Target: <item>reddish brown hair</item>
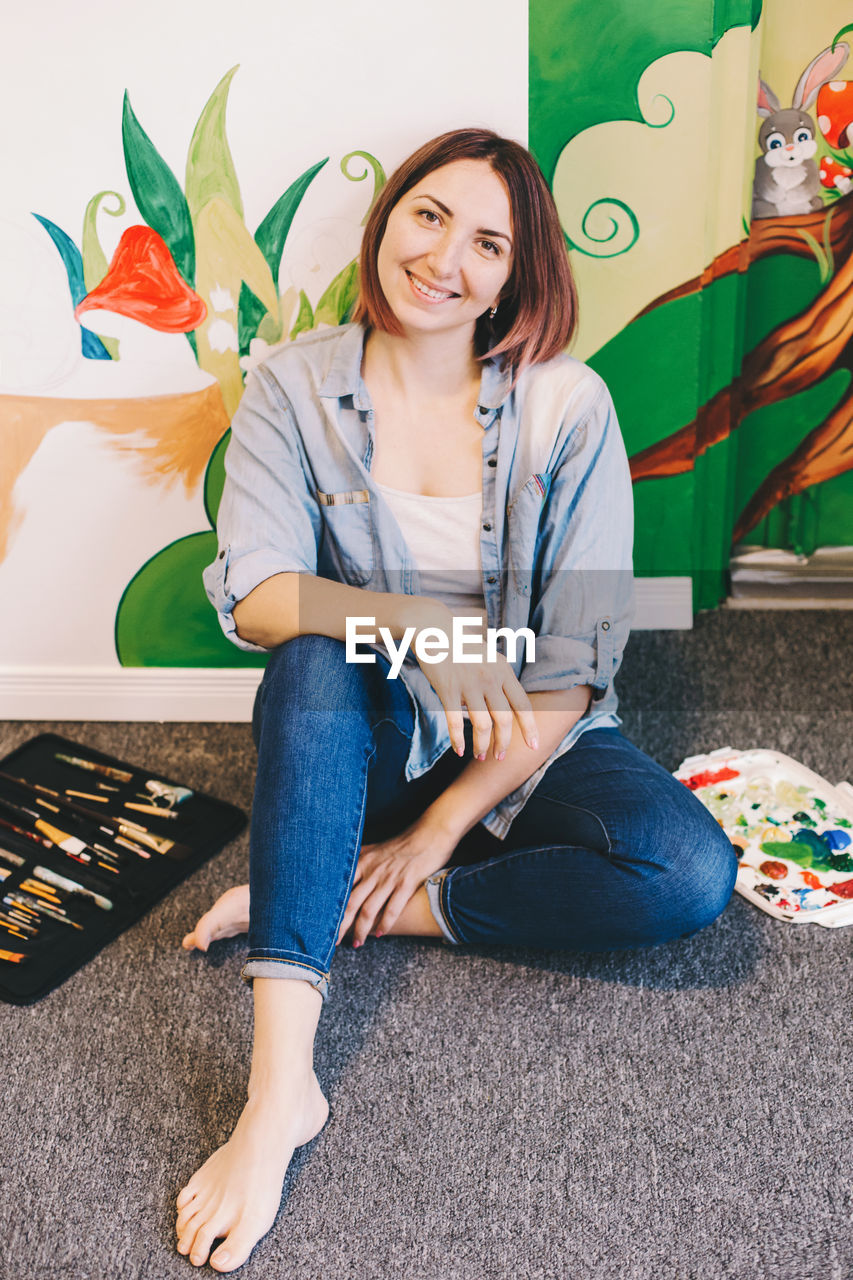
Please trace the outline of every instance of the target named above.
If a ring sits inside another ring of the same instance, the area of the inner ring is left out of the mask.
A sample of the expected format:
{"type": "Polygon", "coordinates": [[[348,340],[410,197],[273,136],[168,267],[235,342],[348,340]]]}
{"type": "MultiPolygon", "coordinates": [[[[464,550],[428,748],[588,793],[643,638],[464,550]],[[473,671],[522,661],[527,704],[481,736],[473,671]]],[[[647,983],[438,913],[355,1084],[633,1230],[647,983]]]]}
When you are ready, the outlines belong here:
{"type": "Polygon", "coordinates": [[[461,160],[485,160],[504,182],[510,201],[513,239],[513,265],[493,321],[486,313],[476,321],[475,351],[481,359],[502,355],[506,364],[518,372],[525,366],[550,359],[568,346],[577,326],[577,296],[559,218],[551,191],[537,163],[524,147],[489,130],[467,129],[445,133],[423,145],[397,168],[381,191],[365,226],[360,255],[360,292],[352,318],[367,326],[398,335],[403,332],[383,293],[378,279],[377,258],[389,215],[400,199],[429,174],[446,165],[461,160]]]}

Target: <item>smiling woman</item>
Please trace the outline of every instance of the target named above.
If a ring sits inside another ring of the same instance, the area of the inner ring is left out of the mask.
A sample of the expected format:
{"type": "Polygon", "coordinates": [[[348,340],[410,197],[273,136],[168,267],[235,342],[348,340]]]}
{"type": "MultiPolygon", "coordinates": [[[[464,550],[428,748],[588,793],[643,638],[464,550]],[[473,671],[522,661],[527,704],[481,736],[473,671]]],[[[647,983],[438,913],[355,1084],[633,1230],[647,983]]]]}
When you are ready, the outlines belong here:
{"type": "Polygon", "coordinates": [[[204,580],[226,634],[243,649],[272,649],[254,710],[258,771],[252,820],[249,884],[224,894],[183,942],[188,951],[249,928],[249,956],[242,975],[254,984],[255,1038],[247,1104],[231,1139],[200,1168],[178,1197],[178,1249],[225,1272],[239,1267],[274,1220],[291,1152],[320,1132],[329,1111],[313,1069],[314,1037],[337,944],[395,933],[466,943],[602,950],[647,945],[694,931],[718,915],[731,893],[737,867],[730,843],[697,797],[620,736],[613,680],[630,627],[632,514],[629,468],[612,403],[601,378],[563,351],[576,325],[574,285],[554,203],[536,163],[521,145],[484,130],[460,130],[427,142],[387,182],[365,226],[355,323],[314,333],[275,351],[252,372],[233,424],[218,524],[219,551],[204,580]],[[384,643],[356,654],[353,625],[369,621],[384,643]]]}

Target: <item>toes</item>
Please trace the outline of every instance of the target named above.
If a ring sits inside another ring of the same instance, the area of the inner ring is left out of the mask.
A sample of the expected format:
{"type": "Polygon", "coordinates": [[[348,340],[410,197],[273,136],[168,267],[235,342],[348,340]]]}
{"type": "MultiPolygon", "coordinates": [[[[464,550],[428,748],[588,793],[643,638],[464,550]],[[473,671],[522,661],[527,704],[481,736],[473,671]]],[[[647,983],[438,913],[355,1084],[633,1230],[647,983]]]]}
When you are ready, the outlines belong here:
{"type": "Polygon", "coordinates": [[[189,1225],[193,1218],[197,1216],[203,1207],[200,1202],[194,1199],[180,1209],[176,1221],[176,1233],[179,1238],[185,1237],[192,1238],[192,1232],[188,1230],[189,1225]]]}
{"type": "Polygon", "coordinates": [[[181,1190],[176,1199],[176,1207],[180,1210],[197,1196],[197,1190],[193,1185],[192,1181],[181,1190]]]}
{"type": "Polygon", "coordinates": [[[234,1229],[210,1257],[210,1265],[216,1270],[223,1272],[234,1270],[242,1265],[248,1258],[257,1241],[256,1237],[234,1229]]]}
{"type": "Polygon", "coordinates": [[[177,1249],[179,1253],[184,1254],[189,1253],[200,1228],[203,1223],[203,1215],[200,1209],[190,1206],[184,1217],[184,1221],[177,1224],[176,1228],[178,1240],[177,1249]]]}
{"type": "Polygon", "coordinates": [[[226,1229],[218,1220],[215,1215],[211,1215],[208,1219],[200,1224],[191,1245],[189,1252],[189,1261],[196,1266],[203,1265],[208,1259],[214,1240],[224,1235],[226,1229]]]}

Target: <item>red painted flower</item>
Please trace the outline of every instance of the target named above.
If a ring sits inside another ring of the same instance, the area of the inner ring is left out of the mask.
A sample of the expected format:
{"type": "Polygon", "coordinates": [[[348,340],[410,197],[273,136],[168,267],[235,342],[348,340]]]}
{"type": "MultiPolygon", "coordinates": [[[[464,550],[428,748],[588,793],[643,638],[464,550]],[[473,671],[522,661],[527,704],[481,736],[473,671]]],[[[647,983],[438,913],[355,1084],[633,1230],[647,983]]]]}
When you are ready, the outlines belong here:
{"type": "Polygon", "coordinates": [[[75,314],[79,320],[81,313],[92,310],[104,310],[127,316],[162,332],[176,333],[194,330],[206,318],[207,310],[204,300],[188,286],[180,274],[165,242],[154,230],[144,225],[128,228],[121,237],[106,276],[76,307],[75,314]]]}

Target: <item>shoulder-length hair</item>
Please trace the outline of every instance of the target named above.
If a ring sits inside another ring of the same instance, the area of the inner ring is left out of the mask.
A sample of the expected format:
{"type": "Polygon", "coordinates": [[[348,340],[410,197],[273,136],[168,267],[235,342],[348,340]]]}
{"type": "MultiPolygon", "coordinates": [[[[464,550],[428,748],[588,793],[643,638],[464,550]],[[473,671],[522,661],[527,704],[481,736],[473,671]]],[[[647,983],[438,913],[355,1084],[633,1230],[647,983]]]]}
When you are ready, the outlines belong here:
{"type": "Polygon", "coordinates": [[[381,191],[366,224],[361,245],[359,295],[352,318],[366,326],[397,335],[403,332],[381,289],[377,267],[378,252],[391,210],[408,191],[439,167],[461,160],[485,160],[503,181],[508,193],[512,219],[513,265],[493,320],[487,312],[478,318],[475,330],[475,353],[481,360],[499,356],[517,373],[529,365],[547,360],[566,349],[577,327],[577,295],[566,246],[553,196],[537,163],[522,145],[486,129],[466,129],[447,132],[424,144],[397,168],[381,191]]]}

